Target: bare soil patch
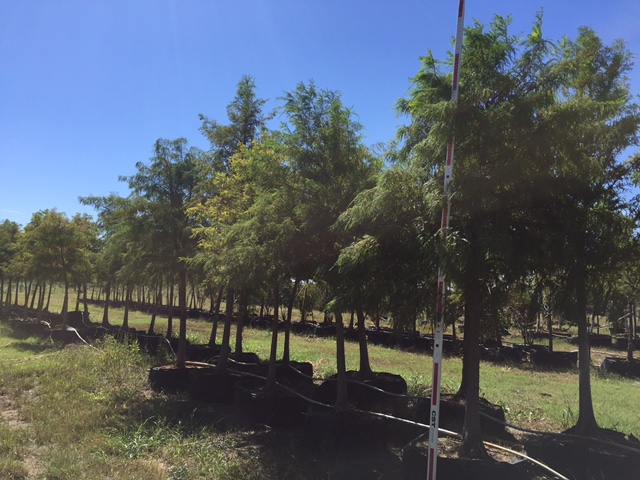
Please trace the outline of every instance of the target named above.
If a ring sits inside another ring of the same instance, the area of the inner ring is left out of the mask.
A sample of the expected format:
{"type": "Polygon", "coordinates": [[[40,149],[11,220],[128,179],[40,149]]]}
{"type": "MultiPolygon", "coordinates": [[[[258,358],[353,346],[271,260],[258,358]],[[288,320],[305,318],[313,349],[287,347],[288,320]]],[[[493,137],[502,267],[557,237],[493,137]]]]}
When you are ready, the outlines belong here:
{"type": "Polygon", "coordinates": [[[30,436],[30,442],[27,449],[27,453],[22,460],[25,467],[28,473],[27,480],[34,480],[41,477],[45,473],[45,468],[39,456],[45,451],[45,447],[37,445],[33,437],[33,426],[22,417],[13,400],[8,395],[0,394],[0,418],[7,424],[9,428],[16,429],[28,429],[30,436]]]}

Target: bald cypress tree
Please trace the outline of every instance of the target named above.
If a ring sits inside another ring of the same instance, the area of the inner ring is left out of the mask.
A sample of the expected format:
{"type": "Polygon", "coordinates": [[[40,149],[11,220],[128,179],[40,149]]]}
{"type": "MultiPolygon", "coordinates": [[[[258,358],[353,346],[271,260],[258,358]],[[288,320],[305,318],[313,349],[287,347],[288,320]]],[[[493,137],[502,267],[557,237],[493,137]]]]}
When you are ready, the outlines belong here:
{"type": "Polygon", "coordinates": [[[558,289],[565,288],[572,303],[571,318],[580,326],[580,414],[577,429],[584,433],[594,432],[596,425],[590,395],[586,314],[588,278],[599,268],[613,268],[615,237],[627,233],[623,191],[635,167],[633,162],[621,162],[620,154],[637,140],[638,110],[630,97],[624,74],[631,68],[630,56],[621,41],[606,47],[592,31],[581,28],[576,41],[551,42],[542,36],[542,18],[539,14],[528,36],[512,35],[509,30],[510,19],[497,16],[489,26],[477,24],[466,29],[462,59],[459,105],[455,110],[449,100],[451,72],[443,69],[450,66],[451,59],[440,63],[430,54],[423,58],[420,73],[414,78],[409,96],[398,103],[399,113],[409,116],[410,122],[399,130],[400,158],[422,169],[425,181],[442,176],[446,145],[451,137],[456,138],[456,156],[454,169],[450,251],[455,253],[447,264],[448,277],[463,295],[465,306],[464,364],[460,394],[466,398],[467,412],[465,419],[463,453],[482,456],[478,410],[480,321],[489,304],[488,292],[497,279],[516,281],[536,273],[561,279],[558,289]]]}
{"type": "Polygon", "coordinates": [[[579,366],[579,416],[574,431],[586,435],[598,435],[598,428],[592,404],[590,382],[590,360],[587,311],[589,282],[594,278],[618,268],[623,246],[631,231],[626,190],[637,167],[640,157],[625,159],[622,155],[627,147],[637,144],[640,113],[638,105],[633,102],[626,75],[632,66],[632,56],[621,40],[607,46],[591,29],[581,28],[575,41],[564,39],[559,46],[559,60],[551,69],[558,82],[555,105],[548,112],[551,150],[548,157],[553,159],[554,173],[552,180],[558,187],[549,211],[550,220],[556,227],[556,236],[563,249],[557,263],[566,273],[566,285],[571,302],[569,316],[578,326],[579,366]]]}

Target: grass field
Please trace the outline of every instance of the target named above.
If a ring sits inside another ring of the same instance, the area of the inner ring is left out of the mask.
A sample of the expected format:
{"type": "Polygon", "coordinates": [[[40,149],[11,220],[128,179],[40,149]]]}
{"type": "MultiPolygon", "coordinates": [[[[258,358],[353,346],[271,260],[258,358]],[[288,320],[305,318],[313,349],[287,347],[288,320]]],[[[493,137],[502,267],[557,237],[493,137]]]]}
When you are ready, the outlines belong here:
{"type": "MultiPolygon", "coordinates": [[[[522,427],[551,431],[559,431],[572,426],[577,418],[578,398],[578,378],[577,371],[540,370],[528,364],[516,365],[499,365],[483,362],[481,366],[481,395],[491,402],[502,405],[510,422],[522,427]]],[[[634,413],[633,408],[640,393],[640,382],[602,373],[595,368],[592,374],[592,390],[594,406],[600,426],[640,436],[640,416],[634,413]]],[[[407,352],[378,346],[370,345],[370,356],[373,370],[401,374],[407,381],[411,392],[415,394],[429,394],[432,373],[432,358],[429,354],[407,352]]],[[[292,335],[291,346],[292,360],[311,361],[318,376],[323,377],[336,373],[335,342],[330,339],[292,335]]],[[[270,331],[246,329],[244,336],[244,350],[257,353],[263,360],[268,358],[270,346],[270,331]]],[[[455,393],[460,382],[462,365],[461,358],[449,357],[444,360],[442,381],[444,393],[455,393]]],[[[210,334],[211,326],[210,322],[194,320],[188,323],[188,338],[194,343],[206,343],[210,334]]],[[[347,342],[346,349],[347,368],[356,370],[358,366],[358,349],[356,344],[347,342]]],[[[142,329],[148,328],[149,315],[132,312],[129,321],[130,325],[142,329]]],[[[560,351],[573,351],[577,347],[562,339],[555,339],[554,348],[560,351]]],[[[613,350],[599,349],[593,353],[595,363],[605,354],[612,355],[621,354],[613,350]]],[[[112,323],[117,324],[122,320],[122,310],[115,309],[111,318],[112,323]]],[[[101,318],[101,310],[96,306],[91,306],[91,318],[101,318]]],[[[158,319],[157,331],[166,331],[166,319],[158,319]]],[[[517,344],[522,341],[519,337],[507,338],[517,344]]],[[[232,339],[236,333],[232,329],[232,339]]]]}
{"type": "MultiPolygon", "coordinates": [[[[95,347],[71,347],[60,349],[34,339],[18,339],[11,336],[7,327],[0,325],[0,404],[4,412],[0,420],[0,478],[95,479],[173,479],[290,478],[288,469],[303,469],[301,458],[286,466],[274,463],[271,457],[264,455],[265,447],[255,440],[268,435],[263,431],[230,430],[225,420],[230,413],[226,408],[196,405],[186,398],[152,394],[147,385],[148,368],[157,360],[140,354],[135,346],[122,345],[110,340],[95,347]]],[[[572,426],[577,417],[578,375],[571,371],[540,371],[528,365],[499,365],[481,363],[481,394],[489,401],[503,406],[508,422],[523,427],[546,431],[560,431],[572,426]]],[[[601,426],[640,436],[640,418],[635,407],[640,389],[640,382],[592,372],[593,399],[596,416],[601,426]]],[[[428,394],[433,360],[429,355],[396,350],[371,345],[370,354],[373,370],[401,374],[408,382],[411,394],[428,394]]],[[[292,360],[311,361],[317,376],[323,377],[336,372],[334,340],[292,335],[292,360]]],[[[243,348],[267,359],[270,342],[269,331],[246,329],[243,348]]],[[[461,359],[452,357],[444,360],[443,387],[445,392],[455,392],[460,381],[461,359]]],[[[195,343],[205,343],[209,336],[211,323],[195,320],[188,323],[189,339],[195,343]]],[[[346,343],[347,369],[356,369],[358,360],[357,344],[346,343]]],[[[142,329],[148,326],[149,316],[132,311],[129,321],[131,326],[142,329]]],[[[122,321],[122,311],[114,308],[110,319],[114,325],[122,321]]],[[[101,308],[91,305],[91,314],[94,321],[101,319],[101,308]]],[[[572,350],[574,346],[558,340],[556,349],[572,350]]],[[[166,319],[158,319],[157,331],[166,330],[166,319]]]]}

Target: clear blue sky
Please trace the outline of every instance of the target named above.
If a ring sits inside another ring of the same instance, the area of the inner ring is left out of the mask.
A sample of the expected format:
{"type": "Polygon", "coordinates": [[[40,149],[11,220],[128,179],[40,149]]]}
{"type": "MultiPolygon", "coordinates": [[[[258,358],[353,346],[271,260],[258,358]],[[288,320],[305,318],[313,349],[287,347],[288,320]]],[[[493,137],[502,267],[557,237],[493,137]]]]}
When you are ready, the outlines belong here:
{"type": "MultiPolygon", "coordinates": [[[[226,106],[234,96],[237,82],[244,73],[254,76],[259,97],[269,99],[268,108],[275,107],[281,93],[294,89],[298,82],[313,79],[319,87],[342,91],[344,103],[358,114],[369,144],[391,141],[401,120],[395,117],[394,102],[406,93],[410,79],[419,69],[419,57],[431,49],[438,58],[443,58],[454,35],[458,0],[90,0],[0,0],[0,220],[7,218],[25,226],[35,211],[53,207],[70,215],[93,211],[77,203],[78,196],[129,192],[117,175],[132,175],[136,162],[149,160],[155,139],[186,137],[192,145],[208,148],[199,130],[199,112],[226,124],[226,106]]],[[[467,0],[466,25],[475,20],[488,24],[494,14],[513,15],[512,33],[527,32],[538,10],[544,8],[544,33],[548,38],[575,37],[579,26],[590,26],[608,43],[621,37],[635,54],[640,56],[640,0],[467,0]]],[[[640,65],[631,74],[632,91],[640,94],[640,65]]]]}

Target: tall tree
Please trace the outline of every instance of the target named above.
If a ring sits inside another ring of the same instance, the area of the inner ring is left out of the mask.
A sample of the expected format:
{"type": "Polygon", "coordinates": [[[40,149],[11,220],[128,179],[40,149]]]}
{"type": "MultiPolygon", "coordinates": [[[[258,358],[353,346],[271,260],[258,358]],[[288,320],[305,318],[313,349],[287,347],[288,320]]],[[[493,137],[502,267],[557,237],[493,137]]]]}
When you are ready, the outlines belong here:
{"type": "Polygon", "coordinates": [[[129,250],[136,247],[136,242],[138,248],[148,247],[150,243],[142,241],[138,238],[134,238],[132,231],[136,211],[130,199],[114,194],[105,197],[93,196],[79,197],[80,203],[92,206],[97,212],[97,223],[100,239],[100,244],[95,262],[96,279],[102,287],[105,293],[102,321],[104,327],[110,327],[109,312],[111,296],[123,275],[126,279],[129,268],[127,264],[127,256],[131,257],[129,250]]]}
{"type": "MultiPolygon", "coordinates": [[[[200,180],[198,188],[199,192],[194,211],[199,217],[203,229],[209,229],[207,235],[201,230],[201,239],[204,247],[193,261],[205,266],[208,286],[214,285],[222,289],[228,280],[221,272],[221,264],[209,253],[216,250],[211,242],[213,237],[222,238],[213,234],[216,221],[210,222],[209,214],[204,212],[209,209],[219,210],[220,204],[215,198],[221,193],[218,189],[227,187],[227,178],[216,182],[216,176],[230,173],[232,169],[231,158],[241,147],[249,148],[259,139],[261,131],[265,129],[265,124],[270,117],[264,114],[263,110],[266,100],[257,98],[255,82],[251,76],[243,75],[237,86],[236,95],[227,107],[228,125],[222,124],[201,114],[200,119],[202,123],[200,130],[210,143],[210,149],[207,153],[210,162],[207,172],[200,180]],[[208,236],[208,240],[203,239],[208,236]]],[[[211,334],[211,343],[215,342],[217,321],[214,321],[211,334]]],[[[238,344],[241,340],[242,330],[238,330],[238,344]]],[[[230,224],[229,219],[222,223],[230,224]]],[[[215,217],[216,213],[208,212],[215,217]]],[[[219,312],[215,311],[216,319],[219,312]]],[[[223,345],[225,352],[228,348],[223,345]]]]}
{"type": "MultiPolygon", "coordinates": [[[[338,92],[318,88],[313,81],[307,84],[301,83],[293,91],[285,93],[281,110],[285,118],[276,136],[288,161],[288,166],[294,177],[296,187],[293,191],[296,206],[292,219],[300,233],[292,240],[291,249],[297,253],[290,263],[291,277],[300,280],[314,279],[325,281],[330,286],[335,277],[329,272],[337,259],[341,246],[348,243],[350,237],[344,236],[341,230],[332,228],[339,216],[350,204],[359,192],[373,185],[381,164],[369,148],[364,145],[362,137],[362,126],[355,120],[353,112],[344,106],[338,92]]],[[[367,356],[366,343],[363,343],[363,359],[367,356]]]]}
{"type": "MultiPolygon", "coordinates": [[[[250,147],[241,146],[229,161],[229,170],[214,177],[212,181],[217,194],[191,209],[201,219],[202,227],[196,230],[200,240],[201,258],[210,273],[217,276],[219,281],[227,284],[229,290],[237,289],[243,299],[263,285],[273,286],[273,276],[275,271],[283,272],[283,259],[290,256],[289,241],[285,238],[292,229],[292,222],[287,217],[294,207],[287,194],[290,183],[287,176],[284,159],[274,148],[273,142],[265,137],[250,147]]],[[[224,352],[230,349],[228,336],[225,332],[222,347],[224,352]]],[[[242,331],[238,328],[236,345],[240,345],[242,331]]]]}
{"type": "Polygon", "coordinates": [[[148,163],[136,163],[137,173],[129,177],[119,178],[127,182],[132,192],[130,196],[137,210],[137,215],[147,217],[145,224],[146,232],[153,240],[147,247],[157,248],[157,254],[161,254],[165,259],[168,272],[175,274],[178,280],[178,302],[180,313],[179,344],[177,359],[178,366],[184,366],[186,359],[187,283],[187,266],[184,260],[194,255],[196,243],[191,232],[196,222],[193,217],[186,214],[186,209],[196,194],[197,186],[205,167],[203,154],[199,149],[188,146],[186,139],[181,138],[174,140],[158,139],[154,146],[154,154],[148,163]]]}
{"type": "Polygon", "coordinates": [[[18,242],[21,234],[21,230],[18,224],[5,219],[0,225],[0,307],[4,306],[4,298],[5,286],[11,282],[10,269],[11,262],[18,252],[18,242]]]}
{"type": "Polygon", "coordinates": [[[456,162],[453,182],[452,229],[460,240],[455,259],[448,264],[450,277],[463,292],[465,304],[465,338],[462,392],[467,398],[463,452],[481,452],[477,404],[479,380],[478,365],[479,322],[489,304],[485,286],[497,278],[514,282],[532,274],[565,279],[573,319],[579,324],[580,360],[580,414],[576,430],[588,434],[596,430],[589,385],[589,360],[586,315],[588,277],[597,269],[610,269],[615,263],[615,238],[627,233],[622,192],[635,163],[618,161],[622,150],[637,142],[638,108],[631,100],[624,75],[630,67],[630,55],[620,41],[606,48],[592,31],[582,28],[576,41],[563,40],[557,47],[543,37],[541,14],[525,38],[508,34],[509,19],[496,17],[487,30],[480,23],[466,29],[459,106],[456,112],[447,100],[451,77],[439,71],[441,65],[429,53],[407,99],[399,101],[399,112],[411,116],[411,123],[399,131],[402,143],[401,156],[423,166],[427,179],[441,172],[440,159],[444,158],[444,147],[451,136],[456,136],[456,162]]]}
{"type": "Polygon", "coordinates": [[[590,384],[590,360],[587,309],[589,279],[612,270],[620,258],[620,240],[630,233],[625,190],[640,161],[640,155],[623,162],[620,157],[628,146],[637,145],[640,122],[640,111],[631,94],[626,75],[632,67],[632,57],[622,41],[617,41],[608,47],[591,29],[581,28],[575,41],[564,39],[560,45],[560,59],[552,71],[559,79],[556,103],[549,113],[552,135],[553,151],[548,154],[554,161],[558,194],[554,200],[554,208],[550,213],[555,224],[560,220],[563,226],[558,233],[563,245],[561,264],[566,272],[567,286],[572,300],[571,317],[578,327],[579,361],[579,416],[574,431],[587,435],[599,434],[593,409],[590,384]]]}
{"type": "Polygon", "coordinates": [[[91,268],[89,259],[90,247],[95,241],[96,232],[90,216],[77,214],[70,220],[66,215],[55,210],[44,210],[34,214],[29,224],[25,227],[23,248],[30,250],[30,260],[32,267],[46,273],[51,281],[61,281],[64,285],[64,294],[62,310],[62,318],[63,328],[67,325],[70,285],[79,283],[76,280],[91,268]]]}
{"type": "MultiPolygon", "coordinates": [[[[456,111],[448,100],[451,76],[440,71],[442,64],[430,54],[423,58],[423,67],[415,78],[408,99],[398,102],[399,112],[410,116],[410,124],[400,129],[401,156],[423,167],[426,179],[442,173],[442,161],[449,138],[456,137],[456,161],[453,180],[452,223],[455,256],[447,263],[448,275],[463,293],[465,305],[465,328],[463,378],[460,394],[465,395],[467,403],[462,451],[467,454],[483,455],[478,416],[480,324],[485,311],[496,310],[501,306],[494,302],[503,295],[488,297],[489,288],[499,278],[504,285],[541,271],[549,274],[568,243],[558,229],[575,221],[576,215],[549,221],[549,212],[561,212],[558,206],[574,176],[588,176],[588,170],[576,160],[585,156],[575,155],[571,163],[567,162],[568,153],[581,149],[590,128],[575,116],[577,104],[571,99],[573,88],[567,70],[568,53],[558,49],[542,36],[542,18],[539,14],[529,34],[523,37],[509,34],[510,19],[497,16],[488,27],[477,23],[466,30],[460,84],[459,104],[456,111]]],[[[628,144],[626,140],[615,143],[616,134],[610,129],[608,139],[618,147],[628,144]]],[[[586,272],[573,265],[574,279],[583,278],[586,272]]]]}

